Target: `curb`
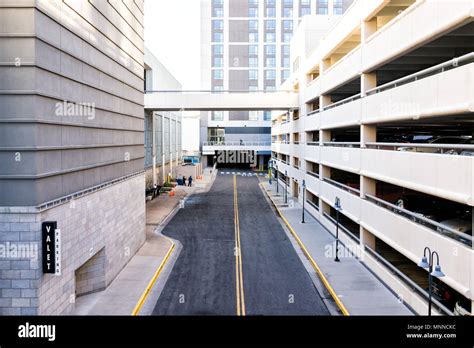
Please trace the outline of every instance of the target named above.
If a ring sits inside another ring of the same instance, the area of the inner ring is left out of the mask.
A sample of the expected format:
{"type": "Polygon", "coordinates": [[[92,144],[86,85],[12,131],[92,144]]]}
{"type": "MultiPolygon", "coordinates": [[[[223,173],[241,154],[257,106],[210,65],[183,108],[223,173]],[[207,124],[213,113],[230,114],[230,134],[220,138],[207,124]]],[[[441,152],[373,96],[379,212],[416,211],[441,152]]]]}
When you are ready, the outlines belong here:
{"type": "Polygon", "coordinates": [[[171,255],[173,250],[174,250],[175,244],[173,241],[168,251],[157,270],[148,284],[148,285],[142,294],[133,311],[131,315],[136,317],[139,313],[151,290],[168,260],[171,255]]]}
{"type": "Polygon", "coordinates": [[[260,182],[261,187],[265,192],[272,203],[272,204],[288,228],[300,247],[303,252],[313,267],[320,278],[322,282],[328,291],[338,307],[341,311],[344,316],[348,316],[350,315],[347,309],[339,298],[334,290],[319,267],[306,248],[304,244],[294,230],[277,206],[276,204],[267,191],[260,182]]]}

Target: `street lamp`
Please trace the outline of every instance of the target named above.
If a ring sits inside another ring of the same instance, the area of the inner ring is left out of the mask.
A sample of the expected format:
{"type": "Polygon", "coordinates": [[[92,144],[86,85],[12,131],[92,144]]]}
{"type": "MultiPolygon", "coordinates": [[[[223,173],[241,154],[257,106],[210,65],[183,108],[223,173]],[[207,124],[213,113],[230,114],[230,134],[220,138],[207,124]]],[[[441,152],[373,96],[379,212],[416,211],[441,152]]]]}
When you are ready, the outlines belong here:
{"type": "Polygon", "coordinates": [[[287,177],[288,173],[287,175],[287,170],[285,170],[285,175],[284,190],[284,196],[285,198],[284,203],[287,204],[287,177]]]}
{"type": "Polygon", "coordinates": [[[278,164],[275,164],[276,172],[275,171],[276,176],[275,180],[276,180],[277,189],[276,194],[278,197],[279,193],[279,177],[278,164]]]}
{"type": "Polygon", "coordinates": [[[428,289],[429,293],[428,314],[431,317],[432,297],[432,276],[439,278],[446,276],[441,270],[441,266],[439,264],[439,254],[435,251],[432,252],[429,247],[425,247],[422,258],[418,266],[422,268],[428,269],[429,288],[428,289]],[[434,256],[436,256],[436,265],[433,271],[434,260],[434,256]],[[428,259],[426,254],[428,251],[428,259]]]}
{"type": "Polygon", "coordinates": [[[269,163],[269,184],[271,189],[272,181],[273,167],[272,162],[273,164],[272,159],[269,163]]]}
{"type": "Polygon", "coordinates": [[[335,199],[335,203],[334,208],[336,211],[336,250],[335,262],[339,262],[340,261],[338,256],[339,244],[338,232],[339,230],[339,213],[342,209],[339,197],[336,197],[335,199]]]}
{"type": "Polygon", "coordinates": [[[303,198],[302,209],[302,223],[305,223],[305,206],[304,208],[305,202],[305,191],[306,187],[305,180],[303,180],[302,183],[302,190],[303,190],[302,194],[303,198]]]}

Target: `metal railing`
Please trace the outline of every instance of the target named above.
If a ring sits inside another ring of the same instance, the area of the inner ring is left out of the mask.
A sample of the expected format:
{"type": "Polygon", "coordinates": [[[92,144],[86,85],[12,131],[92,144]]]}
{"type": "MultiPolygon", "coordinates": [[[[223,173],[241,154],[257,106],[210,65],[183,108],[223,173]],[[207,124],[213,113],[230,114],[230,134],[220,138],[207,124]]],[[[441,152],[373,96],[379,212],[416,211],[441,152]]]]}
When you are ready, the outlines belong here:
{"type": "Polygon", "coordinates": [[[306,203],[310,205],[312,207],[318,211],[319,211],[319,206],[315,204],[315,203],[308,199],[306,199],[306,203]]]}
{"type": "MultiPolygon", "coordinates": [[[[395,275],[407,285],[414,291],[418,294],[422,296],[425,300],[429,300],[429,293],[424,289],[417,284],[415,282],[394,266],[373,249],[366,245],[364,245],[364,249],[373,257],[391,271],[391,273],[395,275]]],[[[438,311],[450,316],[454,316],[454,313],[437,300],[436,298],[432,297],[432,302],[438,309],[438,311]]]]}
{"type": "Polygon", "coordinates": [[[317,173],[310,171],[305,172],[309,175],[319,179],[320,175],[317,173]]]}
{"type": "Polygon", "coordinates": [[[160,93],[181,93],[210,94],[223,94],[244,93],[246,94],[261,93],[271,94],[282,93],[294,94],[298,92],[290,90],[272,90],[274,91],[266,90],[252,90],[254,91],[246,90],[145,90],[144,92],[145,94],[160,93]]]}
{"type": "Polygon", "coordinates": [[[435,153],[445,154],[474,155],[474,145],[466,144],[439,144],[421,143],[423,144],[415,143],[389,143],[371,142],[367,142],[366,145],[369,148],[398,151],[416,152],[435,153]],[[436,151],[427,151],[427,149],[432,150],[434,149],[436,151]],[[454,150],[460,150],[459,153],[454,150]]]}
{"type": "Polygon", "coordinates": [[[419,80],[456,68],[466,65],[470,63],[474,62],[474,53],[472,52],[462,56],[434,66],[420,71],[415,73],[390,82],[367,91],[366,94],[368,96],[403,85],[419,80]]]}
{"type": "Polygon", "coordinates": [[[346,185],[340,183],[331,179],[327,178],[323,178],[323,182],[324,181],[343,190],[348,192],[357,196],[360,196],[360,190],[356,189],[346,185]]]}
{"type": "Polygon", "coordinates": [[[323,146],[340,147],[348,147],[355,148],[360,147],[361,142],[325,142],[324,141],[323,146]]]}
{"type": "Polygon", "coordinates": [[[314,110],[306,114],[308,115],[305,116],[310,116],[320,112],[320,109],[315,109],[317,110],[314,110]]]}
{"type": "Polygon", "coordinates": [[[306,142],[306,145],[311,146],[319,146],[319,141],[317,142],[306,142]]]}
{"type": "Polygon", "coordinates": [[[359,94],[357,94],[339,101],[335,103],[329,105],[322,108],[324,111],[327,110],[349,103],[362,98],[362,96],[360,92],[359,94]]]}
{"type": "MultiPolygon", "coordinates": [[[[339,222],[339,228],[347,235],[358,243],[360,243],[360,238],[355,235],[355,234],[343,225],[342,225],[340,221],[339,222]]],[[[336,219],[335,219],[327,213],[324,213],[323,216],[325,217],[336,226],[337,222],[336,219]]]]}
{"type": "Polygon", "coordinates": [[[208,142],[203,142],[203,146],[271,146],[272,142],[260,141],[242,141],[244,142],[236,141],[206,141],[208,142]]]}
{"type": "Polygon", "coordinates": [[[392,212],[409,219],[413,221],[429,228],[439,234],[445,236],[449,237],[462,244],[468,246],[472,246],[472,236],[458,231],[451,228],[447,226],[435,221],[427,218],[421,215],[400,207],[396,205],[385,201],[381,199],[368,194],[365,194],[366,199],[392,212]]]}

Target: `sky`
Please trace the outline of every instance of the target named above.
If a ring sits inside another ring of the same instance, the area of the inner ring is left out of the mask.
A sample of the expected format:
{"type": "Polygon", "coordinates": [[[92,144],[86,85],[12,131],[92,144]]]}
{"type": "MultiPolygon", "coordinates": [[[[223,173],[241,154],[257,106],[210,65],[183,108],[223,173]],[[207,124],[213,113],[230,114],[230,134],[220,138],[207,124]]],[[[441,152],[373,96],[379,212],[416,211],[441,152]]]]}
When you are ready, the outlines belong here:
{"type": "MultiPolygon", "coordinates": [[[[145,0],[145,45],[168,69],[178,80],[185,90],[197,90],[201,88],[200,79],[200,0],[145,0]]],[[[199,118],[187,118],[192,115],[187,113],[183,119],[182,150],[199,150],[199,118]]]]}

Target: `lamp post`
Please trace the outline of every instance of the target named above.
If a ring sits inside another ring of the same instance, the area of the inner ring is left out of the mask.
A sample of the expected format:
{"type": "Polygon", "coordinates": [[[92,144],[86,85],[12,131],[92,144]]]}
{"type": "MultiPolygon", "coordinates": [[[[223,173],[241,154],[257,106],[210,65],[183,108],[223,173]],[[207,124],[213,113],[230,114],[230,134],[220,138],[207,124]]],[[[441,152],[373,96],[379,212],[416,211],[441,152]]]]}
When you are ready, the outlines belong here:
{"type": "Polygon", "coordinates": [[[276,194],[278,197],[279,193],[279,177],[278,164],[275,164],[275,170],[276,168],[275,175],[276,173],[275,177],[277,189],[276,194]]]}
{"type": "Polygon", "coordinates": [[[335,199],[335,203],[334,207],[336,211],[336,248],[335,252],[336,254],[334,262],[338,262],[340,261],[338,256],[339,246],[339,240],[338,236],[339,226],[339,213],[342,209],[339,197],[336,197],[335,199]]]}
{"type": "Polygon", "coordinates": [[[422,258],[418,266],[422,268],[428,269],[429,289],[428,287],[429,296],[428,311],[428,315],[431,316],[432,298],[432,276],[439,278],[446,276],[441,270],[441,266],[439,264],[439,254],[435,251],[431,251],[430,247],[425,247],[422,258]],[[434,256],[436,256],[436,265],[433,271],[434,261],[434,256]],[[427,254],[428,251],[428,258],[427,254]]]}
{"type": "Polygon", "coordinates": [[[284,190],[284,196],[285,198],[284,203],[287,204],[287,194],[288,196],[287,189],[287,170],[285,170],[285,175],[284,190]]]}
{"type": "Polygon", "coordinates": [[[306,187],[305,180],[303,180],[302,183],[302,190],[303,190],[302,194],[303,198],[302,209],[302,223],[305,223],[305,191],[306,187]]]}
{"type": "Polygon", "coordinates": [[[272,182],[273,166],[272,161],[271,160],[269,163],[269,183],[271,189],[272,182]]]}

